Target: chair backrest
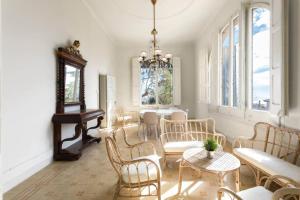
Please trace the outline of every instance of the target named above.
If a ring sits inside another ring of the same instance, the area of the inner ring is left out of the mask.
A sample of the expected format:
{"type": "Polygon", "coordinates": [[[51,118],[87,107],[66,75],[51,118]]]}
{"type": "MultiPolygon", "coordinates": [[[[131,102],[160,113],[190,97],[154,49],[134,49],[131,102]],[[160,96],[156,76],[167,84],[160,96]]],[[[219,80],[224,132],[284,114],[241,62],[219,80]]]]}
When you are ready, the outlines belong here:
{"type": "Polygon", "coordinates": [[[128,141],[127,135],[126,131],[124,127],[118,127],[114,129],[113,132],[113,138],[115,142],[115,144],[118,140],[118,144],[123,143],[125,144],[125,147],[129,147],[132,146],[128,141]],[[121,135],[119,134],[121,131],[121,135]]]}
{"type": "Polygon", "coordinates": [[[176,111],[178,112],[173,112],[171,115],[171,120],[187,120],[187,114],[186,113],[181,111],[176,111]]]}
{"type": "Polygon", "coordinates": [[[145,124],[149,124],[153,125],[158,124],[158,117],[156,113],[157,112],[145,112],[143,116],[143,121],[145,124]]]}
{"type": "Polygon", "coordinates": [[[272,155],[290,162],[294,164],[297,164],[300,154],[300,131],[295,129],[285,128],[279,127],[263,122],[257,122],[254,127],[254,135],[252,139],[251,147],[262,150],[272,155]]]}
{"type": "Polygon", "coordinates": [[[112,137],[106,136],[108,137],[105,137],[106,148],[109,159],[113,167],[119,176],[121,176],[121,171],[122,161],[119,150],[116,144],[114,139],[112,137]]]}
{"type": "Polygon", "coordinates": [[[117,107],[115,110],[116,117],[118,118],[123,117],[124,111],[123,107],[117,107]]]}
{"type": "Polygon", "coordinates": [[[300,198],[300,188],[282,188],[274,192],[273,197],[272,195],[272,200],[299,200],[300,198]]]}
{"type": "Polygon", "coordinates": [[[163,119],[163,117],[160,121],[160,126],[162,130],[162,133],[169,133],[173,132],[180,133],[188,133],[186,132],[195,133],[201,132],[210,133],[215,133],[215,123],[214,119],[210,118],[202,119],[179,120],[171,120],[163,119]],[[184,125],[184,126],[181,125],[185,124],[184,125]]]}
{"type": "Polygon", "coordinates": [[[160,121],[160,125],[164,139],[162,140],[173,141],[189,141],[191,140],[204,141],[208,139],[212,139],[216,140],[218,144],[224,146],[226,142],[226,138],[224,135],[216,133],[215,130],[215,123],[214,119],[208,118],[207,119],[203,119],[183,120],[173,120],[161,119],[160,121]]]}

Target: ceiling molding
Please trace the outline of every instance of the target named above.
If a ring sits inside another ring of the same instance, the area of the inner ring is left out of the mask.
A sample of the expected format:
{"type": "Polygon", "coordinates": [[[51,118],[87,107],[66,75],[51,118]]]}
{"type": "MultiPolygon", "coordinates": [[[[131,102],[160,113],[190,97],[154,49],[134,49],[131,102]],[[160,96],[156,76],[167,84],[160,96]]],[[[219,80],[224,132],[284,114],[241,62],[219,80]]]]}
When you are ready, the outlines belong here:
{"type": "MultiPolygon", "coordinates": [[[[129,16],[134,17],[137,19],[148,21],[154,20],[152,16],[149,17],[138,15],[128,10],[123,8],[117,1],[118,0],[112,0],[114,6],[118,8],[118,9],[124,13],[125,13],[129,16]]],[[[186,6],[182,8],[178,11],[170,15],[164,16],[166,17],[161,17],[157,16],[156,20],[166,20],[175,17],[180,16],[182,14],[194,4],[195,0],[190,0],[190,1],[186,6]]],[[[149,5],[149,10],[152,9],[152,6],[150,2],[149,5]]],[[[186,1],[188,0],[184,0],[186,1]]]]}
{"type": "Polygon", "coordinates": [[[114,44],[116,44],[116,40],[108,30],[109,30],[109,29],[105,27],[104,23],[100,21],[99,16],[97,16],[95,12],[91,7],[86,1],[87,0],[80,0],[87,9],[96,22],[99,27],[104,33],[109,40],[114,44]]]}
{"type": "MultiPolygon", "coordinates": [[[[196,42],[200,37],[214,21],[217,15],[224,12],[223,11],[225,4],[229,5],[241,0],[160,0],[157,10],[157,17],[160,17],[157,23],[158,35],[158,39],[161,40],[160,44],[185,43],[196,42]]],[[[110,40],[116,45],[122,43],[143,44],[147,45],[151,38],[152,22],[152,6],[149,0],[81,0],[86,8],[87,8],[99,26],[110,40]]]]}

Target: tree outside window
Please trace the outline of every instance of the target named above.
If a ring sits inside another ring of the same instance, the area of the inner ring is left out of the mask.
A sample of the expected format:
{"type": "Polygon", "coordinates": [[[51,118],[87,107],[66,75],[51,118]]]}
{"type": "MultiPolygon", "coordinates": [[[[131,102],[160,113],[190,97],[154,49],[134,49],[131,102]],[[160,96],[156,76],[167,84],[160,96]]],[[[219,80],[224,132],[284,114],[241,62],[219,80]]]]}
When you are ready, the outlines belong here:
{"type": "Polygon", "coordinates": [[[171,105],[173,102],[173,69],[171,68],[160,68],[156,69],[150,68],[141,68],[141,104],[144,105],[171,105]]]}

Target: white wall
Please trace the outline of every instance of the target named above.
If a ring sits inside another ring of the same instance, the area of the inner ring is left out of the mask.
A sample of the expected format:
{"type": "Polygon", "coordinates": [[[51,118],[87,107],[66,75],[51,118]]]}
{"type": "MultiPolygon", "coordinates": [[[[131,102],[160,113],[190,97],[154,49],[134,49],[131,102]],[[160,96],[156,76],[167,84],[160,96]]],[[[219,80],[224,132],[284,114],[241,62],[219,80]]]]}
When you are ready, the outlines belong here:
{"type": "Polygon", "coordinates": [[[3,76],[2,77],[3,72],[2,65],[2,5],[2,0],[0,0],[0,200],[4,199],[3,198],[3,185],[2,170],[2,147],[1,143],[2,139],[2,104],[2,86],[3,86],[2,82],[3,76]]]}
{"type": "MultiPolygon", "coordinates": [[[[189,116],[194,117],[194,94],[193,90],[194,86],[194,64],[194,44],[180,44],[182,45],[175,46],[169,45],[161,46],[161,48],[165,53],[168,52],[172,53],[173,55],[181,58],[181,74],[182,72],[181,81],[181,108],[185,109],[189,109],[189,116]]],[[[117,67],[117,104],[120,106],[128,107],[132,106],[131,85],[131,58],[134,57],[139,56],[140,52],[143,50],[147,51],[148,49],[144,46],[140,45],[136,45],[132,46],[123,44],[118,46],[117,49],[118,66],[117,67]]]]}
{"type": "MultiPolygon", "coordinates": [[[[210,49],[214,52],[213,56],[211,82],[212,91],[211,106],[206,103],[200,101],[201,97],[201,91],[197,89],[196,92],[196,117],[203,117],[210,116],[216,119],[216,126],[217,130],[224,133],[230,139],[240,135],[249,136],[253,134],[253,124],[258,121],[262,120],[259,118],[263,116],[259,114],[257,115],[248,114],[245,118],[230,114],[223,114],[215,111],[213,107],[218,105],[218,55],[218,33],[223,26],[229,21],[230,17],[236,13],[240,8],[240,0],[229,0],[230,3],[219,12],[220,14],[209,22],[207,27],[200,37],[196,44],[196,77],[199,77],[201,72],[205,70],[199,61],[201,49],[210,49]]],[[[300,1],[296,0],[290,0],[290,10],[289,14],[290,18],[290,43],[289,90],[290,106],[288,116],[284,117],[282,121],[282,125],[300,129],[299,121],[300,119],[300,85],[299,83],[300,71],[299,67],[300,63],[299,53],[300,47],[299,33],[300,35],[300,26],[299,22],[300,18],[300,1]]]]}
{"type": "MultiPolygon", "coordinates": [[[[53,155],[52,130],[51,118],[55,111],[56,65],[55,51],[59,46],[63,46],[76,39],[80,40],[82,56],[89,61],[85,70],[86,92],[86,103],[88,108],[98,108],[98,74],[115,74],[114,68],[115,48],[113,43],[101,28],[81,0],[29,0],[25,1],[19,0],[2,0],[3,14],[3,47],[3,91],[2,138],[1,143],[2,147],[4,190],[6,191],[38,170],[50,163],[53,155]]],[[[63,136],[72,135],[74,131],[73,126],[68,126],[64,131],[63,136]]]]}

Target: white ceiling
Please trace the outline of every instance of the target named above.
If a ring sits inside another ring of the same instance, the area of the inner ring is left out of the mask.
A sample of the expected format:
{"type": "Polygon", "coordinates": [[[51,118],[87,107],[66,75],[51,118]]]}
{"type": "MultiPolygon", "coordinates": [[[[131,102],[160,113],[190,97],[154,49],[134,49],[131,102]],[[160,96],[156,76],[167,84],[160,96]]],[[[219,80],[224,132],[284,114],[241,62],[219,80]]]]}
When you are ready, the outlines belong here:
{"type": "MultiPolygon", "coordinates": [[[[166,44],[191,42],[196,39],[198,34],[207,24],[220,10],[228,0],[158,0],[156,8],[158,38],[160,42],[166,44]]],[[[118,42],[123,43],[143,43],[150,42],[152,38],[150,34],[153,26],[152,15],[152,5],[150,0],[83,0],[85,2],[109,35],[118,42]]]]}

